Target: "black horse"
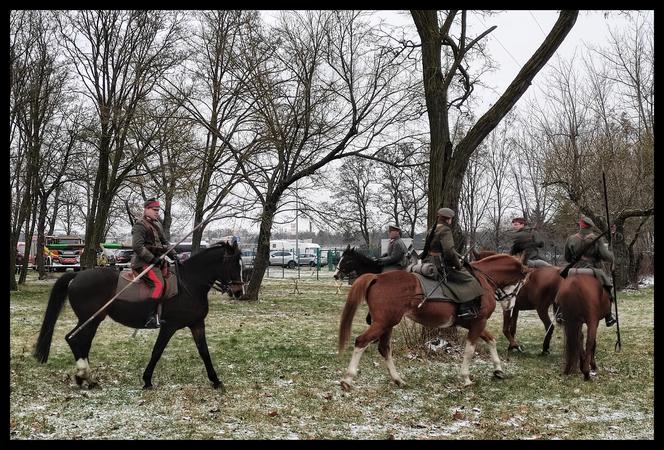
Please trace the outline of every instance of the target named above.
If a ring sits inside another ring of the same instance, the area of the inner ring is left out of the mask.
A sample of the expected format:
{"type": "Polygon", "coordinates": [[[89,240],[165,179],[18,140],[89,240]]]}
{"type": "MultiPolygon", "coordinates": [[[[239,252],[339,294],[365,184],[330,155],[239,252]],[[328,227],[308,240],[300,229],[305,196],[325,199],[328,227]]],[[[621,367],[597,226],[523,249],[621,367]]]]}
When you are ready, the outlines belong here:
{"type": "MultiPolygon", "coordinates": [[[[163,324],[153,348],[151,358],[143,374],[144,389],[151,388],[153,371],[167,344],[176,331],[185,327],[189,327],[198,350],[214,388],[224,388],[216,373],[211,361],[205,335],[205,319],[209,310],[207,294],[212,286],[239,296],[244,293],[241,253],[236,244],[219,243],[203,250],[178,266],[179,278],[178,294],[174,297],[164,301],[162,313],[163,324]]],[[[101,313],[70,339],[70,335],[114,296],[119,274],[115,269],[97,268],[78,272],[68,272],[58,279],[52,289],[43,322],[33,355],[41,363],[45,363],[48,359],[55,324],[68,293],[70,303],[79,323],[65,337],[74,355],[77,371],[75,378],[80,387],[85,381],[89,389],[98,385],[90,376],[88,357],[92,341],[99,325],[107,315],[117,322],[132,328],[144,328],[145,320],[154,305],[153,300],[141,302],[114,301],[101,313]]]]}
{"type": "Polygon", "coordinates": [[[381,266],[371,258],[361,253],[348,245],[342,254],[335,271],[333,275],[334,279],[339,280],[347,276],[351,282],[356,278],[365,273],[382,273],[382,266],[381,266]]]}

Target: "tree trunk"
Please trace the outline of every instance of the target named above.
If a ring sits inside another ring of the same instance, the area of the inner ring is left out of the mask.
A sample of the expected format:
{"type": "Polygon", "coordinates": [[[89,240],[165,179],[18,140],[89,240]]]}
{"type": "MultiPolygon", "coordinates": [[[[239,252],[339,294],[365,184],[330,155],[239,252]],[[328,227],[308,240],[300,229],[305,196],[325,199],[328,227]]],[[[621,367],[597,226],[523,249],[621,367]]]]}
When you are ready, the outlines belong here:
{"type": "MultiPolygon", "coordinates": [[[[476,123],[454,149],[449,136],[447,95],[441,63],[441,47],[443,36],[437,19],[437,10],[411,11],[422,45],[423,82],[430,128],[430,146],[429,201],[427,219],[429,228],[435,223],[437,208],[447,207],[457,211],[463,178],[468,161],[477,147],[511,109],[528,88],[532,80],[554,53],[573,26],[578,15],[578,11],[561,11],[559,18],[542,44],[524,66],[507,89],[495,103],[476,123]]],[[[453,229],[458,247],[462,246],[460,228],[456,220],[453,229]]]]}
{"type": "MultiPolygon", "coordinates": [[[[44,196],[40,196],[39,203],[39,212],[37,228],[37,238],[36,245],[37,249],[43,249],[45,245],[45,233],[47,209],[47,198],[44,196]]],[[[42,280],[46,279],[46,272],[44,264],[45,263],[44,258],[43,251],[36,251],[36,263],[38,274],[38,279],[42,280]]]]}
{"type": "Polygon", "coordinates": [[[258,300],[258,293],[266,270],[269,264],[269,247],[271,236],[271,232],[275,213],[276,213],[278,200],[268,197],[264,206],[258,239],[256,253],[254,263],[254,267],[246,295],[248,300],[258,300]]]}

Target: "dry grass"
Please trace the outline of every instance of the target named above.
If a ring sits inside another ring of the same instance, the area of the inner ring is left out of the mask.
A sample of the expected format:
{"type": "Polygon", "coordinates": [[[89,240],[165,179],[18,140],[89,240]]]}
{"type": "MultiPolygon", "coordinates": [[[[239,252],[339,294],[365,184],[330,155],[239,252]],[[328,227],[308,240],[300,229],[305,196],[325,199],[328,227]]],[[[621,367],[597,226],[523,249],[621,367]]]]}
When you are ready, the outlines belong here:
{"type": "MultiPolygon", "coordinates": [[[[10,439],[442,439],[654,439],[654,339],[653,288],[619,295],[623,350],[614,353],[615,329],[600,328],[597,354],[598,374],[592,382],[584,382],[581,376],[562,376],[562,329],[555,330],[550,357],[538,357],[544,330],[535,312],[521,312],[517,336],[527,350],[525,354],[507,355],[498,312],[489,320],[490,331],[499,337],[499,349],[508,379],[501,382],[491,381],[491,363],[481,350],[470,369],[476,385],[462,390],[457,376],[460,356],[453,353],[434,354],[413,349],[407,333],[422,333],[403,322],[394,334],[395,363],[408,385],[401,389],[392,384],[375,345],[365,352],[353,392],[342,393],[338,383],[349,361],[350,351],[336,355],[338,323],[348,286],[344,285],[338,295],[333,281],[327,276],[320,280],[299,280],[300,294],[293,294],[293,280],[266,280],[259,302],[238,302],[212,292],[206,331],[213,362],[227,389],[226,394],[212,389],[188,330],[177,331],[155,370],[153,391],[141,391],[141,377],[157,333],[143,329],[132,339],[133,330],[107,320],[100,327],[91,352],[91,366],[103,388],[96,390],[80,390],[73,381],[74,360],[63,336],[76,325],[73,313],[67,305],[57,323],[49,363],[40,366],[31,356],[52,282],[31,281],[10,297],[10,439]]],[[[353,338],[364,329],[365,304],[354,317],[353,338]]]]}

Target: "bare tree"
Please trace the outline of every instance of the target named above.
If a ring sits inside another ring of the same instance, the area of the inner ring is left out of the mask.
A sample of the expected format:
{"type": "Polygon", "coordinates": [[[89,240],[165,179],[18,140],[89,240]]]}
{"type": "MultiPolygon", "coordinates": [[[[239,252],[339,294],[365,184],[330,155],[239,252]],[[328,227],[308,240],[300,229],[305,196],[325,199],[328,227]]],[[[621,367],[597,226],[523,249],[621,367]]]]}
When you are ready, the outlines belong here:
{"type": "Polygon", "coordinates": [[[376,186],[376,175],[371,167],[372,163],[368,160],[355,157],[346,159],[338,170],[338,181],[334,189],[333,202],[327,202],[324,207],[328,212],[328,223],[333,228],[343,232],[348,235],[359,233],[367,248],[372,247],[371,235],[373,230],[380,227],[381,212],[376,208],[378,197],[376,186]]]}
{"type": "Polygon", "coordinates": [[[58,120],[57,113],[63,104],[66,73],[61,66],[53,38],[53,26],[46,11],[31,11],[15,16],[12,52],[12,91],[13,97],[10,123],[15,124],[19,132],[13,142],[16,149],[16,174],[23,173],[22,177],[16,179],[16,193],[22,196],[16,198],[10,221],[14,219],[10,241],[10,289],[17,287],[14,279],[16,247],[20,231],[24,226],[25,234],[25,259],[18,283],[25,281],[33,232],[39,219],[38,232],[42,235],[37,244],[37,260],[42,258],[43,236],[48,197],[58,182],[66,163],[56,158],[51,165],[47,157],[54,157],[54,146],[46,140],[58,139],[50,130],[58,120]],[[48,180],[47,175],[57,173],[56,180],[48,180]],[[23,32],[30,32],[32,36],[24,37],[23,32]]]}
{"type": "MultiPolygon", "coordinates": [[[[259,18],[257,11],[228,10],[198,11],[192,15],[198,24],[188,41],[188,50],[191,64],[185,65],[184,72],[192,85],[170,81],[164,87],[165,91],[188,111],[190,119],[204,138],[204,142],[196,152],[198,171],[197,184],[193,192],[194,225],[204,222],[205,215],[219,210],[221,205],[226,204],[221,212],[229,210],[229,196],[240,179],[235,158],[246,152],[252,140],[245,141],[246,125],[250,115],[252,101],[246,91],[247,78],[253,70],[252,64],[244,65],[244,56],[254,44],[255,34],[252,30],[258,26],[259,18]]],[[[192,248],[194,252],[198,250],[206,225],[202,225],[192,236],[192,248]]]]}
{"type": "MultiPolygon", "coordinates": [[[[602,184],[602,171],[607,175],[611,220],[616,227],[614,238],[617,274],[616,284],[621,287],[639,270],[633,266],[639,259],[630,253],[648,218],[654,214],[654,183],[653,144],[649,134],[648,115],[638,112],[648,110],[647,105],[654,103],[654,97],[642,93],[649,91],[636,81],[652,79],[653,65],[640,65],[638,58],[633,61],[632,71],[642,71],[640,76],[632,78],[633,83],[616,82],[625,66],[609,59],[608,69],[598,69],[591,63],[586,64],[589,83],[577,83],[570,75],[572,62],[562,63],[552,79],[550,96],[554,114],[567,118],[566,122],[555,124],[542,120],[543,128],[552,150],[547,161],[547,184],[558,188],[577,211],[591,217],[599,229],[607,229],[602,184]],[[623,101],[624,98],[644,98],[642,105],[623,101]],[[628,224],[627,219],[642,218],[638,223],[628,224]],[[583,107],[576,104],[578,98],[583,107]]],[[[633,55],[646,52],[650,47],[644,43],[652,38],[641,29],[640,39],[621,41],[622,51],[633,55]]],[[[619,45],[614,41],[610,45],[619,45]]]]}
{"type": "MultiPolygon", "coordinates": [[[[435,220],[435,211],[442,206],[457,209],[464,174],[471,156],[481,142],[494,128],[527,90],[535,76],[549,60],[575,23],[579,11],[561,11],[559,18],[542,44],[526,63],[506,90],[487,112],[475,123],[455,146],[450,136],[448,116],[452,108],[459,108],[471,95],[476,80],[471,78],[468,68],[467,60],[479,46],[480,41],[496,27],[492,27],[475,37],[467,36],[467,11],[450,10],[442,13],[443,19],[441,26],[438,10],[412,10],[411,14],[421,40],[423,75],[423,80],[431,137],[428,221],[430,226],[435,220]],[[451,90],[453,80],[458,80],[463,89],[456,98],[451,90]],[[452,30],[454,25],[459,27],[455,34],[452,30]]],[[[458,238],[457,243],[461,246],[464,242],[458,238]]],[[[459,235],[458,224],[455,234],[459,235]]]]}
{"type": "Polygon", "coordinates": [[[256,66],[260,68],[252,79],[250,88],[255,104],[256,125],[258,138],[252,158],[238,159],[245,177],[244,182],[254,191],[262,206],[261,220],[256,260],[248,294],[249,298],[255,299],[267,265],[270,238],[273,221],[284,195],[300,180],[309,177],[334,160],[348,156],[371,153],[376,154],[381,147],[393,143],[389,133],[391,126],[413,117],[408,100],[409,91],[403,87],[402,81],[409,67],[400,53],[386,46],[387,39],[378,35],[360,13],[352,11],[308,11],[304,12],[283,13],[271,35],[263,40],[269,47],[257,52],[257,56],[270,55],[270,61],[256,66]]]}
{"type": "Polygon", "coordinates": [[[56,16],[60,25],[60,36],[66,53],[79,76],[81,85],[80,93],[88,99],[96,110],[98,122],[94,141],[98,152],[97,166],[85,234],[85,249],[81,264],[85,267],[93,267],[95,263],[95,249],[100,244],[107,220],[110,206],[117,192],[138,161],[128,161],[127,147],[128,135],[138,109],[152,91],[155,84],[181,59],[176,46],[180,39],[181,27],[179,13],[159,10],[144,10],[102,11],[81,10],[58,12],[56,16]]]}
{"type": "Polygon", "coordinates": [[[416,147],[412,141],[385,148],[380,155],[381,159],[391,162],[379,164],[380,176],[379,183],[381,187],[381,210],[386,213],[389,221],[403,229],[406,236],[411,237],[415,235],[417,226],[421,229],[426,226],[427,190],[428,165],[425,159],[429,156],[416,147]]]}
{"type": "Polygon", "coordinates": [[[488,204],[491,199],[491,184],[489,179],[486,175],[485,149],[486,145],[482,143],[471,157],[464,178],[461,195],[459,201],[459,219],[461,228],[465,231],[468,239],[468,248],[473,250],[478,242],[477,232],[479,228],[484,221],[488,210],[488,204]]]}

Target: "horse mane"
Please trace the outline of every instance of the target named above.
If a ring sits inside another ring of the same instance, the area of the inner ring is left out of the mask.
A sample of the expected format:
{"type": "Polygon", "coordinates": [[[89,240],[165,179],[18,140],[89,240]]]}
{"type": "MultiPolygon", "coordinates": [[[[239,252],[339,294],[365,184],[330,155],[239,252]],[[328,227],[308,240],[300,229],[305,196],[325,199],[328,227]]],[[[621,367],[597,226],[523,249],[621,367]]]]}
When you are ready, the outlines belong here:
{"type": "Polygon", "coordinates": [[[348,248],[349,254],[352,253],[352,255],[356,257],[364,263],[368,264],[372,264],[373,260],[369,257],[360,252],[354,247],[353,247],[349,249],[348,248]]]}
{"type": "Polygon", "coordinates": [[[190,263],[195,265],[198,261],[203,260],[205,255],[220,248],[224,249],[226,254],[232,255],[240,252],[239,247],[234,247],[225,241],[221,241],[201,250],[197,253],[190,256],[183,264],[191,265],[190,263]]]}

